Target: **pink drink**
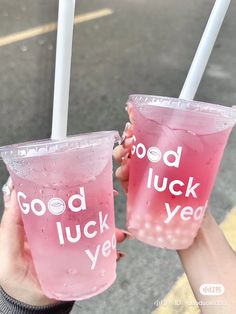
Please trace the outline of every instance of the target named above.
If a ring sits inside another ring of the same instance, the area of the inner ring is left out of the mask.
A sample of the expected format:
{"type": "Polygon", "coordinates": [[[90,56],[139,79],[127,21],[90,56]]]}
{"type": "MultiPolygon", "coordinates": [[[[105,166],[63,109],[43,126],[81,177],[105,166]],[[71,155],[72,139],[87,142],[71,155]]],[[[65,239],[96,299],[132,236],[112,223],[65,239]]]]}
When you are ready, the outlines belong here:
{"type": "Polygon", "coordinates": [[[2,156],[8,168],[17,192],[19,206],[21,210],[26,233],[41,286],[44,292],[48,297],[61,300],[82,300],[98,294],[107,289],[114,281],[116,277],[116,245],[114,217],[112,170],[112,150],[117,132],[98,132],[68,138],[62,141],[41,141],[16,145],[2,148],[2,156]]]}
{"type": "Polygon", "coordinates": [[[189,247],[197,233],[203,218],[228,137],[236,120],[236,110],[216,105],[170,98],[139,95],[134,95],[129,98],[128,104],[131,108],[134,127],[134,139],[130,170],[128,201],[127,223],[129,231],[138,239],[153,246],[174,249],[181,249],[189,247]]]}

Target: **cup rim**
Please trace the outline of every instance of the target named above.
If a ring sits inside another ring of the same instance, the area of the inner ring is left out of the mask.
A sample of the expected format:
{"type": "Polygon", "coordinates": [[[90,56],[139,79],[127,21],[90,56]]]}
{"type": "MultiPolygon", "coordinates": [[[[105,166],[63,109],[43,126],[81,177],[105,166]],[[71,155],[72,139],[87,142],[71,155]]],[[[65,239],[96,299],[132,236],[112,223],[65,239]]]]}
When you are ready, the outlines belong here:
{"type": "Polygon", "coordinates": [[[114,143],[118,143],[120,139],[119,131],[114,130],[109,131],[100,131],[87,133],[83,133],[75,135],[68,136],[62,139],[58,139],[54,140],[50,139],[43,139],[8,145],[0,147],[0,159],[3,159],[7,157],[26,158],[47,155],[47,154],[58,153],[64,148],[71,149],[77,148],[80,149],[88,147],[94,147],[98,145],[103,143],[107,140],[109,141],[112,139],[114,143]]]}
{"type": "Polygon", "coordinates": [[[186,100],[178,98],[162,96],[149,95],[141,94],[130,94],[127,103],[131,102],[135,105],[139,107],[140,106],[146,104],[146,105],[160,107],[174,109],[178,110],[194,112],[198,114],[209,115],[231,119],[236,123],[236,106],[229,107],[217,104],[194,100],[186,100]]]}

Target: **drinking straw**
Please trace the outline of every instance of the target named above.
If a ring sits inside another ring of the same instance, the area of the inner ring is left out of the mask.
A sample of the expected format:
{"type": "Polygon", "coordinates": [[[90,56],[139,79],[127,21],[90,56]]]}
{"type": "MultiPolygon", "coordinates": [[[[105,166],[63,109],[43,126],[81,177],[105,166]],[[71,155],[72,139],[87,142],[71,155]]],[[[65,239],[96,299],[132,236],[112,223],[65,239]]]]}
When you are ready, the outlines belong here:
{"type": "Polygon", "coordinates": [[[210,56],[212,50],[223,21],[231,0],[216,0],[208,21],[197,50],[193,60],[181,92],[179,98],[187,100],[191,100],[194,99],[197,90],[204,72],[210,56]]]}
{"type": "Polygon", "coordinates": [[[55,140],[65,138],[67,134],[68,107],[69,101],[70,77],[71,64],[72,48],[73,30],[74,22],[75,4],[76,0],[59,0],[58,19],[57,41],[56,54],[55,76],[54,87],[54,96],[53,109],[52,128],[51,139],[55,140]]]}

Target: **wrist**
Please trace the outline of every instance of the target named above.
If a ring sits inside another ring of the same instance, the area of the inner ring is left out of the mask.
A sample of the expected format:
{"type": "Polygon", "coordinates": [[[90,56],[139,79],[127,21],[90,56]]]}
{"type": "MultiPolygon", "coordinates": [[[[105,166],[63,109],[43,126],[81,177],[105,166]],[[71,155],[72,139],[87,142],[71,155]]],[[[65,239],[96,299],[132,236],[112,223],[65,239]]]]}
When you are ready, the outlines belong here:
{"type": "Polygon", "coordinates": [[[16,287],[12,287],[8,284],[5,285],[2,281],[1,286],[3,291],[8,295],[14,299],[20,302],[22,302],[31,306],[47,306],[60,303],[60,301],[52,299],[50,299],[43,294],[41,290],[33,289],[25,289],[21,287],[17,288],[16,287]]]}
{"type": "Polygon", "coordinates": [[[44,313],[53,314],[57,313],[66,314],[70,313],[74,303],[74,301],[60,302],[53,304],[37,306],[34,306],[18,300],[14,298],[10,295],[1,287],[0,288],[0,312],[3,313],[20,314],[18,313],[25,314],[36,314],[44,313]]]}

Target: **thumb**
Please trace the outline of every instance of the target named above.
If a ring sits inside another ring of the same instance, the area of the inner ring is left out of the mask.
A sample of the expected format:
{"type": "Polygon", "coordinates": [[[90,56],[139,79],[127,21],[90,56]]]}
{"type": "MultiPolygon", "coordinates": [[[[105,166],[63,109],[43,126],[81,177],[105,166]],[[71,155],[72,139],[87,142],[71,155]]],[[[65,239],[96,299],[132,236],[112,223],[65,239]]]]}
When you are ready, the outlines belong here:
{"type": "Polygon", "coordinates": [[[2,218],[0,229],[0,247],[2,251],[4,251],[7,256],[19,256],[23,249],[24,245],[24,229],[20,211],[17,201],[16,193],[13,188],[11,179],[10,178],[3,188],[4,198],[4,203],[5,207],[4,212],[2,218]]]}

